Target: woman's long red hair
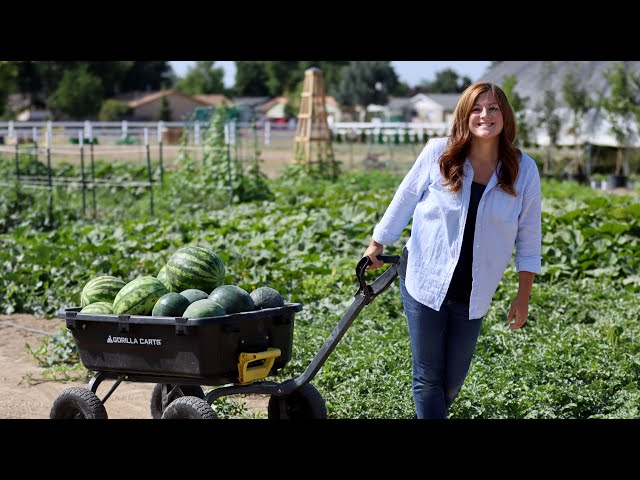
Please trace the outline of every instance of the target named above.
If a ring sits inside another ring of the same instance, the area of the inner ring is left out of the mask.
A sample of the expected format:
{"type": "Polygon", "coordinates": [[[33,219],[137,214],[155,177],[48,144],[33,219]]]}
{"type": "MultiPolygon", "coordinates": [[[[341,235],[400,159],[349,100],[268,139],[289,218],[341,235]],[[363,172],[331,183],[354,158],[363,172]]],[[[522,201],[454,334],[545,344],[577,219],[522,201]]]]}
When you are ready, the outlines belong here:
{"type": "Polygon", "coordinates": [[[498,186],[508,193],[515,196],[514,182],[518,175],[520,151],[514,145],[516,130],[516,122],[514,114],[504,91],[492,83],[480,82],[471,85],[465,89],[458,102],[454,114],[454,119],[448,144],[440,159],[440,171],[445,180],[444,186],[450,186],[451,192],[457,192],[462,186],[463,166],[470,149],[472,137],[469,127],[469,117],[479,95],[489,92],[495,98],[503,117],[503,128],[499,136],[499,158],[502,162],[502,168],[497,172],[498,186]]]}

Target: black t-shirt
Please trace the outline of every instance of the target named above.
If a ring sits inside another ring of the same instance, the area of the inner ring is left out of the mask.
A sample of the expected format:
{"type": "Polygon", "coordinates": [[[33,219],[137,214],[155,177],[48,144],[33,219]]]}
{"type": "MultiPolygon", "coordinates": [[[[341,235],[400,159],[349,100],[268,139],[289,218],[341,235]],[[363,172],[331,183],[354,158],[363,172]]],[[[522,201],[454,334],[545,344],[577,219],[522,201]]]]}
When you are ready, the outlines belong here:
{"type": "Polygon", "coordinates": [[[447,293],[444,298],[469,305],[472,283],[472,269],[474,236],[477,212],[479,203],[486,186],[477,182],[473,182],[472,184],[468,215],[467,216],[459,260],[457,264],[447,293]]]}
{"type": "MultiPolygon", "coordinates": [[[[469,305],[470,300],[471,289],[472,283],[472,272],[473,248],[475,227],[478,205],[486,187],[487,186],[473,181],[472,185],[468,216],[466,220],[460,256],[457,264],[447,293],[444,298],[469,305]]],[[[406,278],[406,267],[408,259],[408,251],[405,245],[402,252],[402,257],[398,268],[399,274],[403,279],[406,278]]]]}

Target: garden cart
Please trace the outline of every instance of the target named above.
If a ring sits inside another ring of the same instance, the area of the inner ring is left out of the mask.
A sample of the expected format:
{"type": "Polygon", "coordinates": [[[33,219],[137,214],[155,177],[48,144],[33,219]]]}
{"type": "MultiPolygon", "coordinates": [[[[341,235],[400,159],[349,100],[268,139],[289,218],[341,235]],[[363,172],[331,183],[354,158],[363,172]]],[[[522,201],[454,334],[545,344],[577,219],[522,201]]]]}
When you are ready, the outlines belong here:
{"type": "Polygon", "coordinates": [[[216,419],[217,415],[211,406],[215,400],[223,396],[237,394],[269,394],[267,413],[269,419],[324,419],[327,415],[324,399],[311,382],[361,310],[392,283],[398,274],[399,256],[380,256],[379,260],[392,265],[370,284],[365,283],[365,271],[371,260],[364,256],[355,267],[359,286],[354,299],[319,351],[302,374],[296,378],[279,383],[264,378],[275,375],[290,361],[293,337],[294,315],[303,309],[300,303],[286,303],[283,307],[269,308],[214,317],[197,318],[97,314],[81,313],[79,307],[61,308],[56,315],[66,321],[66,326],[72,333],[82,364],[94,374],[86,387],[74,387],[64,390],[54,401],[50,413],[51,419],[108,419],[104,404],[122,381],[155,383],[151,400],[152,418],[173,419],[216,419]],[[115,381],[103,398],[97,396],[98,386],[105,380],[115,381]],[[205,394],[202,386],[216,387],[205,394]]]}

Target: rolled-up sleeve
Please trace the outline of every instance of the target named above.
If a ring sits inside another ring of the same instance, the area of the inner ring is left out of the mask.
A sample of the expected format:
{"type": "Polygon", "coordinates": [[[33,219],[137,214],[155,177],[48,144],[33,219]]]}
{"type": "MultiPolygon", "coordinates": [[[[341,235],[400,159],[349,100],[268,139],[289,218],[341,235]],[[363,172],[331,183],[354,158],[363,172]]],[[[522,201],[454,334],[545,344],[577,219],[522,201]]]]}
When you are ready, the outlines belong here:
{"type": "Polygon", "coordinates": [[[388,245],[398,241],[403,230],[407,226],[422,195],[425,188],[429,183],[431,166],[434,155],[434,147],[433,142],[429,140],[398,188],[379,223],[374,228],[372,236],[373,240],[384,245],[388,245]]]}
{"type": "Polygon", "coordinates": [[[541,243],[542,239],[541,226],[541,195],[540,178],[537,166],[534,164],[529,166],[525,183],[523,189],[523,203],[521,212],[519,217],[518,228],[516,239],[516,250],[515,261],[517,271],[527,271],[535,273],[541,273],[541,243]]]}

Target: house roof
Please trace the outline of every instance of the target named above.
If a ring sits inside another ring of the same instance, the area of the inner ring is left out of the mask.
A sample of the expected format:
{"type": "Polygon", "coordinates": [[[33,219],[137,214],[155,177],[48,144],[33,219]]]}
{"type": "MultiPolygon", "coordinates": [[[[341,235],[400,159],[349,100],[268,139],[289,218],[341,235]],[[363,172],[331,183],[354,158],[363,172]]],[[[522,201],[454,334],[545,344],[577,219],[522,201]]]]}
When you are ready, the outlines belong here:
{"type": "Polygon", "coordinates": [[[269,101],[273,97],[263,96],[246,96],[244,97],[237,97],[233,99],[234,105],[237,107],[245,107],[254,108],[265,103],[269,101]]]}
{"type": "Polygon", "coordinates": [[[285,106],[288,102],[287,98],[283,96],[279,96],[259,105],[257,108],[258,111],[262,113],[266,113],[267,111],[273,107],[278,104],[285,104],[285,106]]]}
{"type": "MultiPolygon", "coordinates": [[[[606,69],[613,66],[618,61],[505,61],[496,64],[485,72],[477,81],[486,81],[502,86],[506,76],[514,75],[517,81],[512,90],[525,100],[526,112],[531,124],[535,122],[544,102],[545,92],[550,91],[555,92],[557,111],[565,128],[568,124],[571,116],[562,92],[562,86],[568,73],[573,71],[581,82],[580,88],[584,88],[595,101],[609,94],[609,86],[605,76],[606,69]]],[[[610,125],[603,110],[594,107],[584,116],[582,130],[591,144],[615,146],[616,142],[609,130],[610,125]]],[[[548,144],[548,138],[543,128],[533,128],[540,144],[548,144]]],[[[627,61],[627,65],[634,74],[640,75],[640,61],[627,61]]],[[[565,134],[564,127],[560,133],[558,144],[572,144],[573,140],[565,134]]],[[[634,132],[631,143],[636,146],[638,141],[634,132]]]]}
{"type": "Polygon", "coordinates": [[[220,94],[203,94],[201,95],[193,95],[192,97],[196,99],[204,102],[212,106],[216,106],[224,104],[225,105],[233,105],[232,101],[224,95],[220,94]]]}
{"type": "Polygon", "coordinates": [[[461,94],[457,93],[428,93],[424,95],[442,106],[445,110],[454,111],[461,94]]]}
{"type": "MultiPolygon", "coordinates": [[[[536,108],[541,105],[544,99],[544,92],[548,90],[556,91],[556,104],[560,107],[566,106],[562,93],[562,84],[568,73],[573,71],[582,83],[581,87],[585,88],[593,97],[607,94],[609,89],[604,73],[606,69],[618,62],[614,61],[503,61],[490,68],[480,77],[479,81],[487,81],[501,86],[508,75],[515,75],[517,81],[514,87],[514,92],[524,98],[528,97],[527,107],[536,108]]],[[[627,64],[636,75],[640,74],[640,61],[628,61],[627,64]]]]}
{"type": "Polygon", "coordinates": [[[163,90],[161,91],[153,92],[146,95],[136,100],[129,101],[128,104],[131,108],[135,108],[152,102],[166,96],[177,96],[185,98],[196,101],[204,106],[208,106],[209,104],[193,96],[185,95],[175,90],[163,90]]]}

